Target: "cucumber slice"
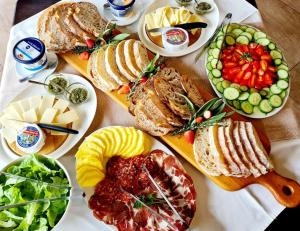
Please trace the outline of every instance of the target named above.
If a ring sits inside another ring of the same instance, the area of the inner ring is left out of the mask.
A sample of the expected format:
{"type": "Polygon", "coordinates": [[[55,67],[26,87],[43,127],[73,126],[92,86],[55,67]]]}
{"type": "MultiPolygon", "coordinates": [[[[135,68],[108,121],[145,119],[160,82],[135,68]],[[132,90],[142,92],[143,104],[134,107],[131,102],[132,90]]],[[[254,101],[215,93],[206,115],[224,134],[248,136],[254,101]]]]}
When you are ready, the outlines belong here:
{"type": "Polygon", "coordinates": [[[223,80],[225,81],[222,81],[222,84],[223,88],[227,88],[230,87],[231,82],[227,80],[223,80]]]}
{"type": "Polygon", "coordinates": [[[206,68],[210,71],[213,69],[211,63],[212,62],[208,62],[206,65],[206,68]]]}
{"type": "Polygon", "coordinates": [[[248,37],[244,36],[245,35],[241,35],[237,37],[236,42],[241,44],[248,45],[249,44],[249,40],[248,37]]]}
{"type": "Polygon", "coordinates": [[[253,113],[256,114],[260,115],[264,115],[266,114],[262,112],[258,106],[254,106],[253,109],[253,113]]]}
{"type": "Polygon", "coordinates": [[[222,80],[219,78],[213,78],[212,81],[214,85],[216,85],[222,80]]]}
{"type": "Polygon", "coordinates": [[[272,95],[269,100],[270,104],[274,107],[276,108],[281,106],[282,104],[282,100],[280,96],[276,95],[272,95]]]}
{"type": "Polygon", "coordinates": [[[215,58],[211,55],[209,55],[207,59],[208,63],[209,62],[213,59],[215,58]]]}
{"type": "Polygon", "coordinates": [[[212,69],[212,75],[217,78],[220,78],[221,76],[221,71],[217,69],[212,69]]]}
{"type": "Polygon", "coordinates": [[[241,104],[241,109],[247,114],[252,114],[253,112],[253,106],[247,101],[243,101],[241,104]]]}
{"type": "Polygon", "coordinates": [[[273,109],[270,103],[269,104],[269,100],[265,99],[261,101],[259,107],[262,112],[267,113],[271,112],[273,109]]]}
{"type": "Polygon", "coordinates": [[[271,55],[273,59],[282,59],[282,55],[281,52],[280,52],[277,50],[273,50],[270,52],[270,56],[271,55]]]}
{"type": "Polygon", "coordinates": [[[216,42],[212,42],[210,45],[211,50],[212,49],[217,47],[217,46],[216,42]]]}
{"type": "Polygon", "coordinates": [[[286,96],[286,91],[282,91],[280,94],[280,96],[283,100],[286,96]]]}
{"type": "Polygon", "coordinates": [[[211,80],[214,78],[211,72],[208,73],[208,78],[211,80]]]}
{"type": "Polygon", "coordinates": [[[276,84],[273,84],[270,88],[270,89],[273,95],[274,94],[280,94],[282,90],[279,88],[278,88],[276,84]]]}
{"type": "Polygon", "coordinates": [[[214,58],[215,59],[211,60],[211,64],[212,68],[214,68],[215,69],[217,65],[218,59],[214,58]]]}
{"type": "Polygon", "coordinates": [[[216,41],[218,42],[219,41],[223,41],[224,37],[224,35],[219,35],[221,36],[218,36],[216,41]]]}
{"type": "Polygon", "coordinates": [[[260,31],[256,31],[254,34],[254,39],[257,40],[261,38],[266,38],[267,37],[266,34],[260,31]]]}
{"type": "Polygon", "coordinates": [[[248,87],[246,86],[240,86],[240,90],[243,91],[248,91],[248,87]]]}
{"type": "Polygon", "coordinates": [[[278,70],[282,70],[280,69],[287,71],[289,70],[287,65],[283,64],[283,61],[282,64],[278,66],[278,70]]]}
{"type": "Polygon", "coordinates": [[[211,55],[215,58],[218,59],[220,53],[220,49],[216,48],[212,49],[211,55]]]}
{"type": "Polygon", "coordinates": [[[279,80],[276,85],[277,85],[277,87],[283,90],[287,89],[289,85],[287,81],[281,80],[279,80]]]}
{"type": "Polygon", "coordinates": [[[264,90],[261,90],[259,93],[260,95],[264,97],[267,96],[268,92],[264,90]]]}
{"type": "Polygon", "coordinates": [[[274,50],[276,47],[276,45],[275,44],[271,42],[268,46],[268,47],[270,50],[274,50]]]}
{"type": "Polygon", "coordinates": [[[217,43],[217,48],[221,49],[222,48],[223,40],[218,40],[217,43]]]}
{"type": "Polygon", "coordinates": [[[249,28],[245,25],[241,25],[240,28],[241,30],[246,31],[247,28],[249,28]]]}
{"type": "Polygon", "coordinates": [[[240,89],[240,85],[236,83],[231,83],[231,85],[230,86],[237,89],[238,91],[240,89]]]}
{"type": "Polygon", "coordinates": [[[255,106],[259,105],[259,104],[262,99],[260,94],[256,92],[255,92],[251,94],[250,95],[248,99],[249,103],[255,106]]]}
{"type": "Polygon", "coordinates": [[[280,59],[275,59],[274,62],[276,66],[279,66],[282,62],[282,60],[280,59]]]}
{"type": "Polygon", "coordinates": [[[228,45],[234,45],[235,44],[235,40],[233,36],[229,35],[226,35],[225,40],[228,45]]]}
{"type": "Polygon", "coordinates": [[[270,92],[270,88],[266,87],[265,87],[261,90],[267,91],[265,92],[270,92]]]}
{"type": "Polygon", "coordinates": [[[217,67],[215,67],[219,70],[222,70],[223,66],[221,61],[219,60],[217,64],[217,67]]]}
{"type": "Polygon", "coordinates": [[[250,33],[251,35],[255,35],[253,34],[257,31],[253,28],[249,27],[246,29],[246,32],[250,33]]]}
{"type": "Polygon", "coordinates": [[[242,35],[247,37],[249,40],[250,42],[252,39],[252,34],[251,34],[247,32],[244,32],[239,35],[242,36],[242,35]]]}
{"type": "Polygon", "coordinates": [[[242,32],[243,34],[243,30],[242,30],[238,28],[237,28],[233,30],[232,33],[235,37],[238,37],[242,32]]]}
{"type": "Polygon", "coordinates": [[[225,92],[224,91],[224,89],[222,85],[222,82],[218,82],[216,85],[217,90],[221,93],[225,92]]]}
{"type": "Polygon", "coordinates": [[[209,49],[208,51],[208,55],[212,55],[212,53],[213,49],[209,49]]]}
{"type": "Polygon", "coordinates": [[[238,98],[239,96],[239,92],[236,88],[230,87],[228,89],[227,87],[224,91],[224,97],[229,100],[234,100],[238,98]]]}
{"type": "Polygon", "coordinates": [[[233,106],[237,109],[240,110],[241,108],[240,102],[238,100],[234,100],[233,102],[233,106]]]}
{"type": "Polygon", "coordinates": [[[241,101],[247,100],[250,94],[248,92],[245,92],[241,93],[241,94],[238,99],[241,101]]]}
{"type": "Polygon", "coordinates": [[[287,79],[288,77],[288,72],[285,70],[281,69],[280,68],[277,72],[278,77],[281,79],[287,79]]]}
{"type": "Polygon", "coordinates": [[[264,45],[262,46],[267,46],[270,42],[270,40],[266,38],[259,38],[261,39],[257,39],[256,42],[259,44],[264,45]]]}

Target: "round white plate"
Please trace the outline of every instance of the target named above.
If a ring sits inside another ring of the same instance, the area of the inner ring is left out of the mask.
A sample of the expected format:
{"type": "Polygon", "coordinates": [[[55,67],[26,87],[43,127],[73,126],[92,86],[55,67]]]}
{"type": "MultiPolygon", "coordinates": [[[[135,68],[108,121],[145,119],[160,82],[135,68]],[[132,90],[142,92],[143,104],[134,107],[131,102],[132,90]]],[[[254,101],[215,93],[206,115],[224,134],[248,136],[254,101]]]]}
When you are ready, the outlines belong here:
{"type": "Polygon", "coordinates": [[[21,65],[20,63],[16,62],[16,71],[20,79],[28,76],[30,75],[34,75],[34,78],[37,78],[41,76],[47,76],[51,74],[56,70],[58,63],[58,58],[56,54],[54,53],[47,53],[48,65],[42,69],[41,70],[33,71],[28,70],[21,65]]]}
{"type": "MultiPolygon", "coordinates": [[[[241,110],[239,110],[230,105],[225,101],[227,106],[231,108],[234,111],[244,116],[249,118],[260,119],[267,118],[272,116],[276,114],[283,108],[286,103],[289,96],[290,92],[291,81],[289,81],[289,86],[287,90],[287,94],[281,106],[277,108],[276,108],[269,113],[264,115],[264,114],[257,113],[247,114],[245,113],[241,110]]],[[[216,94],[219,98],[224,98],[224,97],[217,89],[210,78],[208,78],[209,81],[212,87],[216,94]]],[[[207,75],[208,77],[209,72],[207,68],[206,69],[207,62],[207,58],[208,54],[206,51],[205,60],[205,67],[207,75]]],[[[246,24],[242,24],[240,25],[245,25],[249,27],[252,27],[252,26],[246,24]]],[[[287,61],[286,60],[283,54],[282,54],[283,60],[287,61]]],[[[275,43],[277,47],[279,46],[275,43]]],[[[253,28],[260,30],[254,27],[253,28]]],[[[275,40],[270,39],[273,41],[275,40]]],[[[281,51],[283,50],[281,49],[280,49],[281,51]]],[[[291,77],[292,76],[288,77],[291,78],[291,77]]]]}
{"type": "Polygon", "coordinates": [[[140,1],[136,1],[133,6],[132,9],[132,11],[125,17],[117,17],[113,15],[110,9],[111,8],[104,8],[102,5],[101,10],[101,14],[107,22],[108,21],[113,21],[111,22],[116,23],[117,26],[126,26],[131,24],[137,21],[139,18],[142,12],[142,6],[140,1]]]}
{"type": "MultiPolygon", "coordinates": [[[[148,49],[155,53],[158,53],[163,56],[170,57],[177,57],[189,54],[201,48],[208,40],[212,35],[216,29],[218,25],[219,19],[219,11],[217,5],[212,0],[211,3],[214,8],[212,11],[202,16],[205,20],[208,25],[207,28],[202,29],[200,38],[193,44],[187,48],[179,51],[171,51],[167,49],[160,47],[151,41],[148,36],[146,32],[145,23],[145,15],[161,7],[168,5],[175,7],[179,7],[174,0],[167,0],[163,1],[157,0],[147,8],[139,21],[138,28],[138,34],[140,39],[145,45],[148,49]]],[[[193,4],[187,7],[190,11],[194,13],[193,4]]]]}
{"type": "MultiPolygon", "coordinates": [[[[158,149],[161,150],[166,153],[176,157],[182,168],[184,169],[183,165],[180,163],[179,159],[175,156],[171,150],[159,141],[153,137],[152,136],[148,136],[151,140],[152,146],[150,151],[158,149]]],[[[88,187],[82,189],[85,193],[85,197],[87,204],[90,197],[94,194],[95,188],[96,187],[91,187],[87,188],[88,187]]],[[[191,223],[190,228],[192,230],[196,230],[198,223],[197,219],[194,219],[198,217],[199,217],[200,211],[200,209],[196,209],[194,216],[194,218],[191,223]]],[[[108,227],[111,229],[116,231],[117,230],[114,226],[105,224],[104,222],[100,221],[103,225],[103,227],[108,227]]],[[[196,200],[196,208],[201,206],[200,204],[200,200],[196,200]]],[[[116,126],[114,126],[108,126],[110,127],[105,127],[98,130],[101,130],[105,128],[114,127],[116,126]]],[[[194,185],[195,187],[195,183],[194,181],[194,185]]],[[[98,131],[97,129],[95,132],[98,131]]],[[[195,181],[195,179],[192,180],[195,181]]],[[[92,214],[92,209],[91,212],[92,214]]]]}
{"type": "MultiPolygon", "coordinates": [[[[69,151],[72,147],[76,145],[84,135],[93,121],[96,112],[97,104],[97,97],[94,89],[92,85],[86,80],[82,77],[77,75],[69,74],[64,74],[68,79],[70,83],[78,82],[84,84],[89,92],[89,98],[85,103],[77,105],[70,104],[70,108],[76,111],[80,119],[77,121],[73,122],[72,128],[79,131],[79,134],[74,135],[70,134],[68,136],[64,143],[55,151],[47,155],[48,156],[57,159],[62,156],[69,151]]],[[[44,86],[32,84],[26,89],[17,96],[13,101],[15,101],[29,97],[39,95],[49,95],[44,86]]],[[[1,157],[1,161],[6,163],[10,162],[15,159],[19,158],[20,156],[14,153],[9,147],[3,136],[1,134],[1,147],[6,152],[0,153],[1,157]]],[[[57,96],[55,97],[65,99],[64,96],[57,96]]]]}

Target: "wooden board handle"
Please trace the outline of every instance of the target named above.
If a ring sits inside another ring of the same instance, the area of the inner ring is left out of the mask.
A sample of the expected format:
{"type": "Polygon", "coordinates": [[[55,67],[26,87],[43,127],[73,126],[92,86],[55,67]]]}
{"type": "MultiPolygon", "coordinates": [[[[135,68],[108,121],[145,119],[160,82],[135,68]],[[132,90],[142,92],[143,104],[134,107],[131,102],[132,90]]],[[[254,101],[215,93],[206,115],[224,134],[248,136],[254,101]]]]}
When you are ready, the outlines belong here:
{"type": "Polygon", "coordinates": [[[264,186],[269,189],[277,200],[278,202],[287,207],[290,208],[296,207],[300,205],[300,185],[295,181],[291,179],[282,176],[278,174],[274,171],[271,172],[256,179],[257,183],[258,183],[264,186]]]}

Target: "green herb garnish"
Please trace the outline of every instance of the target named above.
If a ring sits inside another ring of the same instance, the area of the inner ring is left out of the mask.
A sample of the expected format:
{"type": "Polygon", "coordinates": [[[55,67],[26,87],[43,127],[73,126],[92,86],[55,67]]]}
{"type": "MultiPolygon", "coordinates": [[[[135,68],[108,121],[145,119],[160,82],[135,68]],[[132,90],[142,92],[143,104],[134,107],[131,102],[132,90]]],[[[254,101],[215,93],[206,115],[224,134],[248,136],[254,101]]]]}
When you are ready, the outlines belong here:
{"type": "Polygon", "coordinates": [[[252,62],[253,61],[252,54],[248,52],[244,52],[243,55],[240,56],[241,59],[245,59],[250,62],[252,62]]]}
{"type": "Polygon", "coordinates": [[[140,202],[141,201],[148,206],[149,206],[149,207],[154,205],[159,204],[165,203],[164,199],[158,198],[153,194],[148,194],[146,195],[141,195],[137,198],[139,198],[140,201],[138,201],[135,202],[133,207],[136,208],[142,208],[143,206],[144,205],[140,202]]]}

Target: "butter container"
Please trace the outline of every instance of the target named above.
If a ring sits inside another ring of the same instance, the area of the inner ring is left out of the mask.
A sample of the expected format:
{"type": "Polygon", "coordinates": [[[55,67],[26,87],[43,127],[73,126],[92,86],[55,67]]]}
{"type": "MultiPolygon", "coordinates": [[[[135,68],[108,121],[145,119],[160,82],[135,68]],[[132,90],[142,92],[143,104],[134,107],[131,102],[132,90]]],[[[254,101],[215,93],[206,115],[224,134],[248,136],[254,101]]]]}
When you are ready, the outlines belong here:
{"type": "Polygon", "coordinates": [[[165,49],[169,49],[173,51],[179,51],[179,50],[187,48],[189,43],[189,38],[188,33],[186,30],[179,28],[175,27],[171,27],[164,30],[164,31],[162,34],[162,39],[163,45],[165,49]]]}
{"type": "Polygon", "coordinates": [[[44,43],[40,40],[36,38],[32,37],[28,37],[21,40],[14,46],[13,51],[13,55],[16,61],[22,65],[22,66],[28,70],[33,71],[37,71],[43,68],[47,65],[47,58],[46,51],[44,43]]]}
{"type": "Polygon", "coordinates": [[[35,124],[26,124],[18,131],[16,140],[16,144],[19,149],[25,153],[30,154],[38,152],[44,146],[45,142],[45,135],[41,128],[39,127],[35,124]]]}

